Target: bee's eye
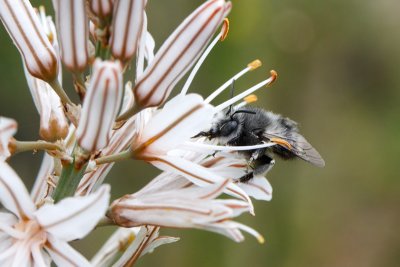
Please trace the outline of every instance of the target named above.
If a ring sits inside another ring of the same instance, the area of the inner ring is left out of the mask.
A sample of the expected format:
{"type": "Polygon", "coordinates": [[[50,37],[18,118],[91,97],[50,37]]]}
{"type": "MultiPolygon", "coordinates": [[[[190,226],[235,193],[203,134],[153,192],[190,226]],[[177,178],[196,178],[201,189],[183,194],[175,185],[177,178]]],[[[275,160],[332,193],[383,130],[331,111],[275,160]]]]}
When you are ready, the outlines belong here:
{"type": "Polygon", "coordinates": [[[238,124],[236,120],[232,120],[225,122],[220,128],[220,135],[223,136],[228,136],[233,132],[235,131],[238,125],[238,124]]]}

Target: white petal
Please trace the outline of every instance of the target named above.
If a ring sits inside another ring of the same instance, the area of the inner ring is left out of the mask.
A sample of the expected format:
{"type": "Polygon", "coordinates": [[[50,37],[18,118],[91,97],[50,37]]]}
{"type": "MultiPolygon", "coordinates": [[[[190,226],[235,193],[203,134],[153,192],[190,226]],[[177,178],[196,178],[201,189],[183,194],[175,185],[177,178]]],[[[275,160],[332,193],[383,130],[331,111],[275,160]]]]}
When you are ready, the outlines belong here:
{"type": "Polygon", "coordinates": [[[157,237],[153,240],[151,242],[148,246],[146,246],[140,256],[142,256],[148,253],[152,253],[154,250],[156,248],[162,245],[176,242],[180,240],[180,238],[176,237],[164,236],[161,236],[157,237]]]}
{"type": "Polygon", "coordinates": [[[35,180],[35,182],[31,191],[31,197],[35,204],[39,203],[46,195],[46,194],[48,187],[47,180],[53,172],[54,168],[54,160],[51,156],[46,153],[45,153],[43,157],[42,163],[37,176],[35,180]]]}
{"type": "Polygon", "coordinates": [[[8,147],[10,139],[16,132],[17,130],[17,123],[12,119],[0,116],[0,161],[3,161],[10,156],[10,152],[8,147]]]}
{"type": "Polygon", "coordinates": [[[32,244],[31,253],[34,263],[34,267],[45,267],[50,266],[51,262],[51,260],[48,254],[43,250],[42,249],[42,244],[40,243],[38,243],[33,245],[32,244]]]}
{"type": "Polygon", "coordinates": [[[5,208],[11,211],[21,219],[31,218],[35,209],[35,207],[32,201],[26,188],[19,177],[11,167],[7,163],[0,161],[0,198],[1,202],[5,208]]]}
{"type": "Polygon", "coordinates": [[[135,257],[136,259],[139,258],[143,251],[141,246],[146,246],[147,240],[153,238],[158,235],[158,233],[159,227],[145,226],[140,228],[140,230],[135,239],[131,244],[125,251],[123,255],[121,256],[117,262],[112,265],[112,267],[114,267],[125,266],[125,265],[131,258],[135,257]]]}
{"type": "Polygon", "coordinates": [[[91,265],[86,258],[85,258],[78,252],[67,243],[63,241],[57,239],[50,235],[49,234],[48,239],[49,243],[45,247],[49,254],[56,264],[58,266],[68,267],[69,266],[74,267],[78,266],[83,267],[87,266],[90,267],[91,265]]]}
{"type": "Polygon", "coordinates": [[[132,147],[133,150],[142,150],[137,153],[156,154],[164,154],[178,145],[189,139],[203,128],[205,124],[209,123],[212,119],[214,113],[213,108],[209,105],[204,104],[203,99],[198,94],[190,94],[185,96],[179,95],[167,102],[163,109],[159,112],[147,123],[138,140],[136,140],[132,147]]]}
{"type": "Polygon", "coordinates": [[[248,195],[258,200],[262,200],[269,201],[272,199],[272,187],[269,182],[265,177],[254,177],[254,178],[245,183],[238,183],[239,187],[243,189],[248,195]]]}
{"type": "Polygon", "coordinates": [[[108,185],[104,185],[96,192],[88,196],[82,197],[73,197],[67,198],[54,205],[46,205],[39,209],[35,214],[38,221],[45,230],[61,240],[68,241],[81,238],[85,236],[95,227],[98,222],[104,215],[108,206],[110,194],[109,196],[110,187],[108,185]]]}
{"type": "Polygon", "coordinates": [[[111,263],[116,261],[117,258],[123,250],[123,248],[127,248],[137,237],[138,233],[140,229],[139,227],[131,228],[125,228],[119,227],[101,248],[96,254],[91,261],[91,265],[98,267],[104,267],[111,266],[111,263]]]}

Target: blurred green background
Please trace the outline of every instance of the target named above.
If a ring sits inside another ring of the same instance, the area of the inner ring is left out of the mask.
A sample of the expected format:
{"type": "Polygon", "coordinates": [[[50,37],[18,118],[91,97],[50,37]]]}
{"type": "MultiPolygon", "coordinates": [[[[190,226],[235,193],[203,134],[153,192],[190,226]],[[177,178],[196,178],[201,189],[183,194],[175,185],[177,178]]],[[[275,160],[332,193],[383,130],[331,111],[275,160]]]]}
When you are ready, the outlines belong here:
{"type": "MultiPolygon", "coordinates": [[[[267,176],[275,189],[272,202],[255,202],[256,216],[241,216],[238,220],[255,228],[266,237],[266,244],[260,246],[250,235],[242,244],[237,244],[222,236],[197,230],[163,230],[163,234],[180,236],[182,241],[159,248],[155,252],[140,259],[136,266],[285,266],[400,266],[400,237],[398,230],[400,223],[400,166],[398,159],[400,148],[400,70],[400,0],[329,0],[323,1],[301,0],[233,0],[233,9],[230,15],[231,30],[227,39],[216,47],[203,66],[190,90],[207,95],[253,59],[260,58],[264,66],[237,82],[236,88],[244,89],[267,77],[269,69],[275,69],[279,74],[278,81],[270,88],[258,93],[259,99],[257,105],[292,118],[300,123],[301,131],[325,158],[326,168],[318,169],[302,161],[290,162],[279,161],[267,176]]],[[[3,28],[0,26],[0,115],[16,118],[19,124],[17,139],[30,140],[38,138],[38,117],[25,81],[19,55],[3,28]]],[[[203,1],[173,0],[165,1],[149,0],[148,9],[149,27],[158,47],[180,22],[203,1]]],[[[154,168],[137,162],[123,162],[115,166],[107,181],[113,185],[113,197],[136,191],[159,172],[154,168]]],[[[26,153],[12,158],[11,163],[30,187],[38,170],[42,155],[26,153]]],[[[84,240],[73,243],[90,258],[115,228],[110,227],[97,230],[84,240]]],[[[70,84],[70,75],[65,73],[66,85],[70,84]]],[[[50,11],[49,1],[44,1],[50,11]]],[[[42,1],[32,1],[36,5],[42,1]]]]}

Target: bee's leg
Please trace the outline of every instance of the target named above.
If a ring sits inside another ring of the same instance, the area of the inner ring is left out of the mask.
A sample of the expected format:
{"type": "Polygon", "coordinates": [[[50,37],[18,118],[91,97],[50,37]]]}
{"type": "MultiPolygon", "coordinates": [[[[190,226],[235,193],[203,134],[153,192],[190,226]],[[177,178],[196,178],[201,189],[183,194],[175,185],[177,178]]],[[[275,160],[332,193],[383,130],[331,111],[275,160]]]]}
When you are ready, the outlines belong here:
{"type": "Polygon", "coordinates": [[[249,159],[250,163],[251,163],[258,159],[259,159],[265,154],[266,150],[266,148],[262,148],[254,150],[252,154],[251,153],[250,161],[249,159]]]}
{"type": "Polygon", "coordinates": [[[275,160],[265,155],[264,155],[256,161],[256,166],[253,172],[254,176],[263,175],[264,175],[271,170],[275,163],[275,160]]]}
{"type": "Polygon", "coordinates": [[[263,155],[255,160],[254,161],[254,168],[252,172],[246,174],[239,178],[239,182],[245,183],[252,179],[254,176],[263,175],[264,175],[274,166],[275,162],[276,161],[264,154],[261,154],[263,155]]]}

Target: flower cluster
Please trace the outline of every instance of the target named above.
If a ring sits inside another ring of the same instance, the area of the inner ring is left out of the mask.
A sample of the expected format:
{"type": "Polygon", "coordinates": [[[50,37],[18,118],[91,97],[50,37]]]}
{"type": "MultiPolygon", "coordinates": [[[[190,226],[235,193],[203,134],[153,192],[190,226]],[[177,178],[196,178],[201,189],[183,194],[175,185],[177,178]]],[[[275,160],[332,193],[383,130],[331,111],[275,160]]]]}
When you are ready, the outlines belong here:
{"type": "Polygon", "coordinates": [[[237,150],[247,150],[276,145],[268,142],[250,147],[222,146],[204,138],[191,138],[211,125],[214,117],[228,107],[245,105],[254,100],[253,92],[272,83],[277,75],[273,70],[269,78],[218,105],[210,104],[216,97],[244,74],[261,66],[261,61],[255,60],[223,84],[205,99],[198,94],[188,92],[191,84],[202,64],[215,45],[226,38],[229,27],[227,16],[231,9],[231,3],[224,0],[208,0],[189,15],[173,32],[155,53],[155,41],[149,32],[146,11],[147,0],[73,0],[69,1],[53,0],[55,19],[47,16],[43,7],[35,9],[28,0],[1,0],[0,5],[0,19],[21,55],[28,87],[40,117],[39,133],[41,141],[20,141],[13,137],[17,130],[17,123],[11,119],[0,116],[0,200],[4,209],[0,213],[0,266],[49,266],[53,262],[60,266],[132,266],[138,258],[160,245],[177,241],[174,237],[159,236],[159,230],[164,227],[201,229],[219,233],[239,242],[244,239],[242,231],[252,234],[262,243],[264,238],[253,229],[232,219],[243,213],[255,214],[251,198],[270,201],[273,190],[265,177],[255,177],[244,184],[238,179],[247,173],[249,167],[247,161],[236,153],[237,150]],[[163,172],[141,189],[132,188],[132,194],[123,196],[110,202],[110,186],[103,183],[114,163],[125,159],[142,161],[152,164],[163,172]],[[15,154],[30,150],[45,150],[44,159],[30,195],[19,177],[6,161],[15,154]],[[120,226],[90,262],[67,243],[72,240],[83,238],[97,226],[112,224],[120,226]],[[63,88],[62,66],[73,79],[73,87],[80,99],[79,103],[73,102],[63,88]],[[180,92],[171,97],[173,90],[184,75],[188,77],[180,92]],[[134,76],[125,71],[134,68],[134,76]],[[232,197],[219,198],[224,193],[232,197]]]}

